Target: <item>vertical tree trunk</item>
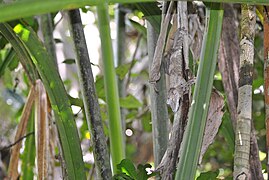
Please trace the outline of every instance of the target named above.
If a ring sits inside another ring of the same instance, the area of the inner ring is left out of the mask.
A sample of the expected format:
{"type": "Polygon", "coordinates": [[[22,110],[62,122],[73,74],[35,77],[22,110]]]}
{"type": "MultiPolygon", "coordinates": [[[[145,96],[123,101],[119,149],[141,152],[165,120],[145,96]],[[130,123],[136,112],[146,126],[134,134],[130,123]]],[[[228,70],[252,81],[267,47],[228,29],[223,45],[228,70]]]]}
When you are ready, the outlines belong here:
{"type": "Polygon", "coordinates": [[[239,80],[238,103],[238,107],[237,109],[238,115],[236,127],[235,157],[234,160],[234,179],[250,179],[249,161],[250,149],[251,126],[252,110],[252,78],[253,70],[254,48],[255,25],[256,21],[255,6],[241,5],[242,9],[241,29],[240,54],[240,61],[239,80]]]}

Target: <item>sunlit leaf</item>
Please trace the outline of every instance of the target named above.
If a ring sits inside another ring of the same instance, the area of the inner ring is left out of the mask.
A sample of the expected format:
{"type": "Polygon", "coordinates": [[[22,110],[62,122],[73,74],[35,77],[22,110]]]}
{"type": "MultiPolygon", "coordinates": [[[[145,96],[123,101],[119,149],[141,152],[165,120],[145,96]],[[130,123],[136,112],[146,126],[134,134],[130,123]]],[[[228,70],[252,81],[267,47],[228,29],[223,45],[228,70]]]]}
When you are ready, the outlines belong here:
{"type": "Polygon", "coordinates": [[[121,172],[125,173],[129,176],[135,179],[137,179],[137,174],[136,169],[134,165],[131,160],[127,159],[123,159],[120,164],[117,165],[118,170],[121,172]]]}

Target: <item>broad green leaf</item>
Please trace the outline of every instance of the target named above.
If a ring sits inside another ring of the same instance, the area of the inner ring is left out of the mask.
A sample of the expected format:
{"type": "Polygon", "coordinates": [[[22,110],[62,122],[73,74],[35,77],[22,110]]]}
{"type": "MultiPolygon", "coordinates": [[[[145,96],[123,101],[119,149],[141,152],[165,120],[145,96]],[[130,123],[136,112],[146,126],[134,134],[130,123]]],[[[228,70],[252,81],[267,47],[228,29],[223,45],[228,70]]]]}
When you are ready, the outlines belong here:
{"type": "Polygon", "coordinates": [[[104,77],[102,76],[97,76],[96,79],[95,86],[98,97],[104,100],[105,100],[105,96],[104,83],[104,77]]]}
{"type": "Polygon", "coordinates": [[[137,115],[138,113],[137,109],[133,109],[132,111],[128,111],[128,115],[127,113],[125,118],[127,119],[125,120],[130,120],[134,119],[137,115]]]}
{"type": "Polygon", "coordinates": [[[137,174],[136,169],[134,165],[131,160],[127,159],[123,159],[120,164],[117,165],[118,170],[121,172],[125,173],[129,176],[135,179],[137,179],[137,174]]]}
{"type": "MultiPolygon", "coordinates": [[[[123,80],[125,76],[128,72],[130,68],[132,65],[132,63],[126,63],[128,64],[123,64],[117,67],[116,70],[116,74],[119,76],[120,80],[123,80]]],[[[135,60],[134,64],[136,62],[135,60]]]]}
{"type": "Polygon", "coordinates": [[[151,114],[152,113],[148,112],[142,116],[142,122],[143,130],[147,132],[151,132],[152,130],[151,118],[151,114]]]}
{"type": "Polygon", "coordinates": [[[197,180],[216,180],[219,173],[219,170],[218,170],[214,172],[211,171],[207,172],[205,172],[201,173],[199,177],[198,176],[197,180]]]}
{"type": "Polygon", "coordinates": [[[120,98],[120,106],[124,108],[138,108],[142,106],[142,104],[133,96],[131,95],[126,96],[128,97],[120,98]]]}
{"type": "Polygon", "coordinates": [[[141,165],[140,163],[137,168],[138,172],[137,180],[146,180],[150,177],[156,174],[155,173],[153,174],[149,174],[149,176],[146,170],[146,168],[150,168],[153,167],[149,164],[141,165]]]}
{"type": "Polygon", "coordinates": [[[133,178],[129,176],[124,173],[119,173],[121,174],[115,174],[117,175],[113,176],[113,180],[135,180],[133,178]]]}

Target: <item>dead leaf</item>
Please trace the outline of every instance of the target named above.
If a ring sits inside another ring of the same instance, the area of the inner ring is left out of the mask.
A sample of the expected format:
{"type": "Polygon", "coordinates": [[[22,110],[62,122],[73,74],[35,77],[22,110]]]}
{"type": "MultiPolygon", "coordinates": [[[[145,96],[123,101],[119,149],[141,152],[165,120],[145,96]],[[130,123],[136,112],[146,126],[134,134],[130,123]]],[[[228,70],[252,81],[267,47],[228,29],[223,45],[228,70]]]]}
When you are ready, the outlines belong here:
{"type": "Polygon", "coordinates": [[[209,146],[209,145],[213,143],[214,139],[217,134],[222,121],[222,118],[224,113],[223,109],[225,102],[224,104],[224,100],[223,96],[216,90],[214,88],[211,94],[211,97],[208,114],[207,116],[207,120],[205,129],[204,134],[202,146],[199,159],[199,164],[201,164],[204,153],[206,152],[209,146]]]}

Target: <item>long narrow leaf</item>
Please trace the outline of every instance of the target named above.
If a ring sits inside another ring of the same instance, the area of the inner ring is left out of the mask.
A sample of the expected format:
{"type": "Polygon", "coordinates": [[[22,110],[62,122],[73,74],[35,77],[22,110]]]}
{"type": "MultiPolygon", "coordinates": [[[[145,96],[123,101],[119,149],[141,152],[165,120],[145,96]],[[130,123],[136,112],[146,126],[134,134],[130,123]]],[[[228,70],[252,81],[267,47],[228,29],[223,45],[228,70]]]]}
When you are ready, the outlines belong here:
{"type": "MultiPolygon", "coordinates": [[[[105,3],[132,3],[153,2],[157,0],[46,0],[42,1],[32,0],[28,0],[26,1],[16,1],[12,3],[7,4],[3,4],[3,2],[0,6],[0,22],[3,22],[21,18],[53,12],[56,12],[60,10],[69,9],[73,9],[86,6],[86,5],[91,6],[93,6],[105,3]]],[[[269,1],[267,0],[234,0],[236,1],[230,0],[205,0],[205,2],[209,2],[230,3],[244,3],[262,5],[269,5],[269,1]]],[[[187,1],[191,1],[193,0],[189,0],[187,1]]]]}
{"type": "Polygon", "coordinates": [[[23,43],[20,43],[18,38],[16,36],[12,29],[9,29],[5,27],[5,24],[1,23],[0,26],[0,31],[3,36],[11,43],[22,65],[32,84],[36,83],[35,82],[39,77],[39,76],[32,61],[30,56],[22,44],[23,43]]]}
{"type": "MultiPolygon", "coordinates": [[[[15,33],[19,34],[12,37],[17,39],[17,43],[22,44],[27,51],[30,55],[33,62],[35,64],[43,82],[46,90],[48,94],[52,107],[55,113],[56,120],[56,124],[58,129],[62,147],[64,159],[66,166],[68,177],[68,179],[84,179],[86,178],[84,170],[84,166],[82,158],[81,148],[76,125],[74,120],[74,116],[72,112],[70,103],[62,81],[56,67],[53,59],[49,56],[41,42],[38,38],[36,34],[30,27],[20,24],[16,25],[13,32],[12,28],[6,23],[4,23],[4,27],[11,33],[15,33]]],[[[17,45],[11,42],[13,46],[17,45]]]]}
{"type": "Polygon", "coordinates": [[[201,54],[200,63],[197,76],[197,81],[194,92],[194,97],[192,102],[189,116],[189,120],[186,131],[184,135],[181,154],[176,175],[176,179],[194,179],[195,174],[199,156],[206,122],[209,103],[212,87],[214,74],[217,60],[217,56],[221,32],[222,26],[223,12],[221,4],[211,3],[207,10],[207,14],[206,18],[208,23],[206,29],[203,42],[203,46],[201,54]]]}

